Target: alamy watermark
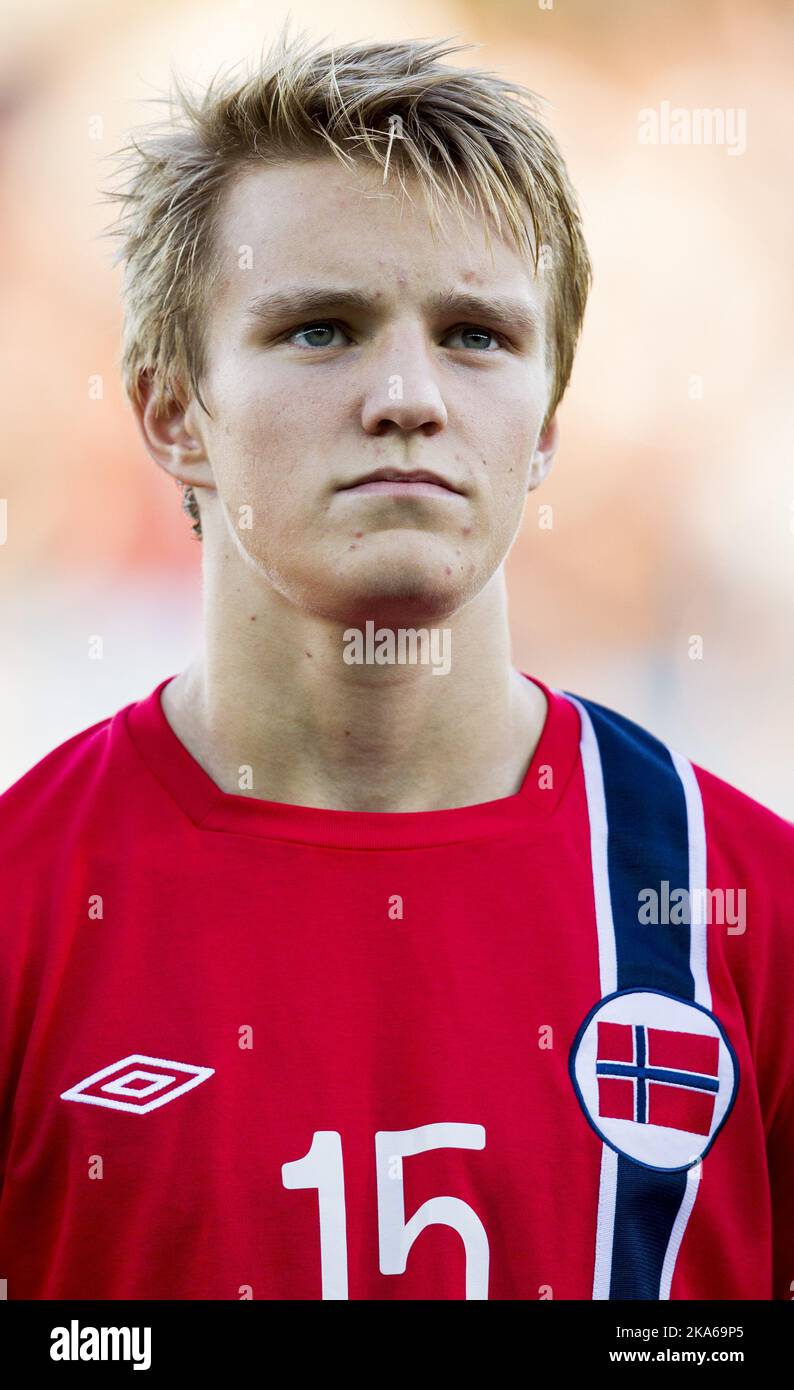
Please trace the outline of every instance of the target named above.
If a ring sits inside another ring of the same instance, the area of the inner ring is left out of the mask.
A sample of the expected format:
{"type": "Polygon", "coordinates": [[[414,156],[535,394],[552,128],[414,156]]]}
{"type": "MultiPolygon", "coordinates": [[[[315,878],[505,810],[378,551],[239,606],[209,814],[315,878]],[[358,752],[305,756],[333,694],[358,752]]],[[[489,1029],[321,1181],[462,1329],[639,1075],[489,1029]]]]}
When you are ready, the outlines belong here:
{"type": "Polygon", "coordinates": [[[654,888],[645,888],[639,891],[638,921],[642,925],[705,925],[713,923],[727,926],[727,934],[744,934],[746,930],[746,890],[729,888],[697,889],[677,888],[671,889],[669,881],[663,880],[658,891],[654,888]]]}
{"type": "Polygon", "coordinates": [[[350,665],[371,665],[414,664],[431,665],[433,675],[446,675],[451,667],[451,628],[415,629],[381,628],[376,631],[374,622],[368,619],[363,630],[349,627],[343,634],[344,647],[343,660],[350,665]]]}
{"type": "Polygon", "coordinates": [[[107,1326],[81,1326],[78,1318],[72,1318],[68,1327],[57,1326],[52,1329],[50,1355],[52,1361],[123,1361],[132,1362],[134,1371],[151,1369],[151,1327],[107,1326]]]}
{"type": "Polygon", "coordinates": [[[641,145],[704,145],[725,146],[729,155],[743,155],[747,148],[747,108],[689,108],[673,106],[665,99],[655,108],[642,108],[638,114],[638,140],[641,145]]]}

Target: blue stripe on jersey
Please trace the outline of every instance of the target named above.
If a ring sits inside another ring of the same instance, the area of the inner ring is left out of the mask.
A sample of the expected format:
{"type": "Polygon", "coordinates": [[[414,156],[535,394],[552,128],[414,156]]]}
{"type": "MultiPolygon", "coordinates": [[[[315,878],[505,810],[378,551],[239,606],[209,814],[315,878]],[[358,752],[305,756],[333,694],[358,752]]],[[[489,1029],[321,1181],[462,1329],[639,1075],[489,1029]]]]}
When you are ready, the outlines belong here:
{"type": "Polygon", "coordinates": [[[640,891],[651,889],[661,896],[665,880],[671,891],[689,887],[688,829],[684,790],[667,747],[641,727],[599,704],[576,697],[588,710],[597,739],[603,775],[607,817],[609,883],[615,931],[617,966],[616,991],[629,988],[656,988],[693,1001],[696,989],[690,966],[690,924],[640,924],[640,891]]]}
{"type": "MultiPolygon", "coordinates": [[[[689,887],[689,839],[686,800],[683,786],[668,747],[640,726],[596,702],[572,696],[588,712],[596,739],[603,780],[607,827],[607,870],[615,939],[616,990],[644,988],[655,989],[694,1002],[695,983],[690,964],[691,934],[689,923],[648,925],[640,922],[641,891],[651,889],[661,896],[666,881],[670,892],[689,887]]],[[[659,1300],[664,1263],[674,1226],[686,1194],[687,1171],[657,1172],[618,1154],[609,1300],[659,1300]]],[[[637,1064],[644,1064],[644,1034],[640,1043],[636,1032],[637,1064]]]]}
{"type": "Polygon", "coordinates": [[[619,1155],[612,1255],[612,1272],[609,1300],[659,1300],[661,1273],[672,1230],[686,1192],[687,1172],[655,1172],[639,1166],[623,1155],[619,1155]]]}

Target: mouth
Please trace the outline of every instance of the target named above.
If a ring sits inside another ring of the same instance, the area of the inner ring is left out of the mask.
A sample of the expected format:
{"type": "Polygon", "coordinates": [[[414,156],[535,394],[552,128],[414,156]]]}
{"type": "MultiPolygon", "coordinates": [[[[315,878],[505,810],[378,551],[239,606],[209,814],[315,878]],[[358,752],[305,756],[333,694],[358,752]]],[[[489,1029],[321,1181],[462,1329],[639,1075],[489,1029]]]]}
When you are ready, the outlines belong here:
{"type": "Polygon", "coordinates": [[[383,468],[374,471],[349,484],[342,486],[339,491],[362,493],[380,493],[397,497],[440,496],[463,496],[462,490],[435,473],[425,470],[406,471],[397,469],[383,468]]]}

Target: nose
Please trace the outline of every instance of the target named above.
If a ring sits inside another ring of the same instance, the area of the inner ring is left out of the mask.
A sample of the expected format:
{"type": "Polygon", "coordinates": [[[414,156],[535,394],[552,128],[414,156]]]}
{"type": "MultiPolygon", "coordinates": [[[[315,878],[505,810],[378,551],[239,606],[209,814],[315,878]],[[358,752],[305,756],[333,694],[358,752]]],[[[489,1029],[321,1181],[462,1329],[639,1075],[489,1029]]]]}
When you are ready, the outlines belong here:
{"type": "Polygon", "coordinates": [[[401,346],[387,348],[371,365],[367,391],[362,406],[361,420],[364,430],[370,435],[420,431],[425,435],[433,435],[447,426],[447,412],[426,345],[417,335],[406,343],[404,329],[401,346]]]}

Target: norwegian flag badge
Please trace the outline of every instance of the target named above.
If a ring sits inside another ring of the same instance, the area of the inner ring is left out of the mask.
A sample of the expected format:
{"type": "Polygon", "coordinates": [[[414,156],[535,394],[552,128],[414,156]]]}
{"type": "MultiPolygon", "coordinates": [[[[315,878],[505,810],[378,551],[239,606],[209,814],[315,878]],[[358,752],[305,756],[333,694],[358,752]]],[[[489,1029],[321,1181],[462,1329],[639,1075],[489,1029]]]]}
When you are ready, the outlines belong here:
{"type": "Polygon", "coordinates": [[[600,1137],[618,1152],[646,1166],[667,1171],[689,1168],[704,1156],[728,1116],[736,1095],[738,1072],[737,1058],[720,1022],[706,1008],[657,990],[626,990],[602,999],[586,1018],[571,1049],[570,1070],[574,1088],[587,1119],[600,1137]]]}

